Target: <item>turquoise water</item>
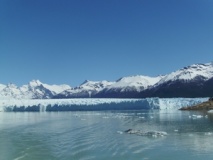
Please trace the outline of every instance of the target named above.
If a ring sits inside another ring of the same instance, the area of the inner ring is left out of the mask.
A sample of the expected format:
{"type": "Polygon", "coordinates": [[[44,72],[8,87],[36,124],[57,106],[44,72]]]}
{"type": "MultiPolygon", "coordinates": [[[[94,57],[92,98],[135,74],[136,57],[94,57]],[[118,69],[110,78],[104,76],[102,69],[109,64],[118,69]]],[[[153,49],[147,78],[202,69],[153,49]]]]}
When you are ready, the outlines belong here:
{"type": "Polygon", "coordinates": [[[106,160],[110,159],[121,160],[154,160],[158,159],[167,160],[177,160],[181,159],[194,160],[209,160],[213,158],[213,117],[204,112],[162,111],[156,110],[146,111],[112,111],[90,112],[46,112],[40,113],[20,112],[0,112],[0,160],[39,160],[43,159],[48,160],[89,160],[97,159],[106,160]],[[123,130],[132,129],[139,129],[145,131],[165,131],[169,135],[162,137],[153,137],[141,136],[123,133],[123,130]]]}

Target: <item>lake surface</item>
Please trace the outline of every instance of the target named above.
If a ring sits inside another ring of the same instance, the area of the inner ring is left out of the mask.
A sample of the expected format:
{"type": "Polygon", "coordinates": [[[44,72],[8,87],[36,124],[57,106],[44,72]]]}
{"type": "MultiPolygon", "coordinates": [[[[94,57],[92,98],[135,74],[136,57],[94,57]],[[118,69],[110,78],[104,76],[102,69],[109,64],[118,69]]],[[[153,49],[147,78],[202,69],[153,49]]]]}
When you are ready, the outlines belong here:
{"type": "Polygon", "coordinates": [[[69,112],[0,112],[0,160],[38,160],[42,159],[49,160],[90,160],[97,159],[106,160],[110,159],[121,160],[161,160],[177,160],[181,159],[194,160],[209,160],[213,158],[213,116],[204,112],[193,112],[168,110],[164,111],[156,110],[142,110],[138,111],[123,111],[69,112]],[[122,132],[131,128],[146,131],[165,131],[169,135],[162,137],[140,136],[122,132]]]}

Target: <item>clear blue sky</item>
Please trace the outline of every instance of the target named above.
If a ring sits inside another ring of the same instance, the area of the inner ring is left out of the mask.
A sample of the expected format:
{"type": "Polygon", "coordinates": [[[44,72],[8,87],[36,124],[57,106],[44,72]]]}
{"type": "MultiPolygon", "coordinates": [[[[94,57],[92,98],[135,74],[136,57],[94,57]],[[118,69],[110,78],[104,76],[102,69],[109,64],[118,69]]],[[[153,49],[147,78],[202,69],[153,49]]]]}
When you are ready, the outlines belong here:
{"type": "Polygon", "coordinates": [[[140,75],[156,76],[160,74],[166,74],[188,65],[196,63],[205,63],[213,60],[213,0],[0,0],[0,83],[6,84],[10,82],[20,86],[27,83],[33,79],[38,79],[44,83],[53,84],[60,84],[65,83],[75,87],[86,79],[91,80],[106,80],[113,81],[123,76],[140,75]]]}

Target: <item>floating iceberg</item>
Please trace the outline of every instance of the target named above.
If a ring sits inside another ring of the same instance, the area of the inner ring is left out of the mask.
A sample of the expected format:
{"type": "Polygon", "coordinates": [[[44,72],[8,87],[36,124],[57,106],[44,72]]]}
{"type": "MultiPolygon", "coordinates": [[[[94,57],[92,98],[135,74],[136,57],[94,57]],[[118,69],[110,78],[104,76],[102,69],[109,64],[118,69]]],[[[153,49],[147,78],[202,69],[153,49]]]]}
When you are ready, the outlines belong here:
{"type": "Polygon", "coordinates": [[[164,136],[167,136],[167,132],[159,131],[147,131],[147,132],[139,130],[137,130],[129,129],[125,131],[125,133],[138,135],[141,136],[146,136],[157,137],[162,136],[160,137],[164,136]]]}
{"type": "Polygon", "coordinates": [[[16,99],[4,100],[0,100],[0,111],[36,111],[40,112],[47,111],[84,111],[107,110],[129,110],[152,109],[159,109],[163,110],[168,109],[176,109],[176,110],[182,107],[194,105],[205,101],[209,99],[207,98],[156,98],[134,99],[94,99],[90,98],[92,99],[16,99]]]}

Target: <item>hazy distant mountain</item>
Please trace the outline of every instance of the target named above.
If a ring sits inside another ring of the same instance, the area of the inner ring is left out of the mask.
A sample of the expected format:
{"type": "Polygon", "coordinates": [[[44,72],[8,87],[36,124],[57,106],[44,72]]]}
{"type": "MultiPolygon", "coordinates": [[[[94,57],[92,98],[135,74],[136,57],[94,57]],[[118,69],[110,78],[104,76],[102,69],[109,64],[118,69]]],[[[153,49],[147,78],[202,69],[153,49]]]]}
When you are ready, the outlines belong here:
{"type": "Polygon", "coordinates": [[[73,88],[68,85],[50,85],[42,83],[38,80],[34,80],[25,85],[18,87],[14,84],[10,84],[6,85],[0,84],[0,98],[3,99],[7,98],[26,99],[32,99],[55,98],[87,98],[91,97],[98,98],[134,98],[157,97],[208,97],[213,96],[213,63],[208,63],[204,64],[194,64],[171,73],[163,76],[151,77],[139,75],[135,76],[123,77],[114,82],[102,81],[86,81],[77,87],[73,88]]]}
{"type": "Polygon", "coordinates": [[[26,85],[20,86],[22,87],[18,87],[14,84],[2,85],[0,85],[0,98],[3,99],[13,98],[20,99],[38,99],[51,98],[55,95],[58,94],[63,91],[72,88],[68,85],[51,85],[45,84],[41,82],[38,80],[33,80],[26,85]]]}

